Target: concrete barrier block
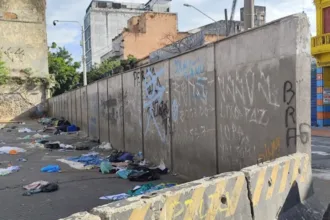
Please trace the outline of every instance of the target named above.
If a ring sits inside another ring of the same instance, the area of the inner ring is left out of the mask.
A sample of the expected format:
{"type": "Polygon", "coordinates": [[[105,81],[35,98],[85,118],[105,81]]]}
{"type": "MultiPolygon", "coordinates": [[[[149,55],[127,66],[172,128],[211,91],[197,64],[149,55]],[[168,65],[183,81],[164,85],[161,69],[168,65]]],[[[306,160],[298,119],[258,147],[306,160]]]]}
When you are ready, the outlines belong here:
{"type": "Polygon", "coordinates": [[[293,155],[282,157],[274,161],[248,167],[242,170],[245,174],[247,179],[247,183],[249,190],[249,195],[253,209],[255,220],[273,219],[277,219],[279,216],[308,198],[311,191],[311,185],[312,179],[310,157],[306,154],[298,153],[293,155]]]}
{"type": "Polygon", "coordinates": [[[80,213],[76,213],[68,217],[61,219],[58,220],[100,220],[102,219],[98,216],[93,215],[87,212],[78,212],[80,213]]]}
{"type": "Polygon", "coordinates": [[[233,172],[218,175],[210,178],[206,178],[177,186],[170,189],[160,191],[156,193],[133,198],[94,208],[91,213],[98,216],[103,220],[126,219],[136,220],[139,219],[183,219],[226,219],[245,220],[252,219],[250,202],[248,199],[248,193],[244,173],[240,172],[233,172]]]}

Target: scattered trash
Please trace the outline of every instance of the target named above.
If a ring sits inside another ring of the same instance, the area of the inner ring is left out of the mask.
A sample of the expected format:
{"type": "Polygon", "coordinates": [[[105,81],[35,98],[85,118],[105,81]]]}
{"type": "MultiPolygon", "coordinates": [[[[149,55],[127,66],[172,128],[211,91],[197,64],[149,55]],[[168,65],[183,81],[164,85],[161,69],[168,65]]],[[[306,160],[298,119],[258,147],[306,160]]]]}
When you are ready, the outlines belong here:
{"type": "Polygon", "coordinates": [[[78,131],[78,127],[74,126],[76,125],[72,125],[67,127],[67,132],[74,132],[78,131]]]}
{"type": "Polygon", "coordinates": [[[12,154],[23,153],[27,151],[21,148],[16,147],[4,146],[5,147],[0,147],[0,154],[12,154]]]}
{"type": "Polygon", "coordinates": [[[11,166],[7,168],[0,168],[0,176],[5,176],[15,172],[17,172],[21,169],[20,168],[19,166],[11,166]]]}
{"type": "Polygon", "coordinates": [[[120,162],[128,161],[132,161],[133,159],[133,155],[127,152],[123,153],[120,157],[119,155],[118,160],[120,162]]]}
{"type": "Polygon", "coordinates": [[[123,193],[115,195],[107,196],[100,197],[101,200],[106,200],[117,201],[129,198],[130,197],[129,195],[125,193],[123,193]]]}
{"type": "Polygon", "coordinates": [[[100,165],[102,161],[100,157],[97,155],[94,155],[90,156],[82,156],[72,157],[68,158],[68,160],[76,162],[80,162],[84,164],[85,166],[89,165],[93,165],[98,166],[100,165]]]}
{"type": "Polygon", "coordinates": [[[44,144],[38,143],[28,143],[27,146],[29,148],[39,148],[44,149],[44,147],[45,149],[44,144]]]}
{"type": "Polygon", "coordinates": [[[42,186],[35,188],[37,189],[32,189],[28,190],[22,194],[24,195],[22,196],[31,196],[31,195],[43,192],[52,192],[57,191],[59,187],[58,184],[54,183],[49,183],[45,185],[43,184],[42,186]]]}
{"type": "Polygon", "coordinates": [[[22,128],[18,129],[18,132],[21,133],[29,133],[34,132],[34,131],[28,128],[22,128]]]}
{"type": "Polygon", "coordinates": [[[93,165],[89,165],[85,166],[85,164],[80,162],[71,161],[66,159],[57,159],[57,161],[64,163],[68,165],[72,168],[79,170],[89,170],[94,168],[95,166],[93,165]]]}
{"type": "Polygon", "coordinates": [[[34,139],[38,139],[43,138],[43,135],[41,135],[38,133],[35,134],[31,137],[34,139]]]}
{"type": "Polygon", "coordinates": [[[86,141],[84,142],[78,142],[75,144],[74,145],[75,149],[78,150],[90,150],[90,148],[97,146],[97,144],[90,141],[86,141]]]}
{"type": "Polygon", "coordinates": [[[9,153],[9,155],[16,155],[18,152],[15,150],[10,150],[9,153]]]}
{"type": "Polygon", "coordinates": [[[117,201],[129,198],[130,197],[132,197],[142,195],[148,193],[154,192],[162,189],[169,188],[170,188],[177,185],[178,184],[170,183],[163,183],[155,186],[154,184],[148,183],[150,184],[145,184],[141,186],[137,186],[132,189],[134,190],[130,190],[126,193],[123,193],[115,195],[105,196],[99,198],[99,199],[104,200],[117,201]]]}
{"type": "Polygon", "coordinates": [[[101,161],[100,169],[102,174],[109,174],[111,172],[112,168],[112,166],[110,162],[108,161],[103,161],[102,163],[101,161]]]}
{"type": "Polygon", "coordinates": [[[20,138],[20,137],[17,139],[26,140],[31,139],[31,136],[29,135],[24,136],[26,137],[20,138]]]}
{"type": "Polygon", "coordinates": [[[50,149],[60,149],[60,143],[58,142],[49,142],[44,144],[45,148],[50,149]]]}
{"type": "Polygon", "coordinates": [[[112,150],[111,144],[109,143],[104,142],[100,145],[99,146],[98,148],[104,150],[112,150]]]}
{"type": "Polygon", "coordinates": [[[58,172],[60,171],[60,167],[57,165],[50,165],[46,166],[42,168],[41,167],[41,172],[53,173],[58,172]]]}
{"type": "Polygon", "coordinates": [[[71,145],[60,144],[60,148],[68,150],[72,150],[75,148],[71,145]]]}
{"type": "Polygon", "coordinates": [[[27,159],[23,158],[18,158],[17,161],[20,162],[27,162],[27,159]]]}
{"type": "Polygon", "coordinates": [[[128,177],[133,171],[134,170],[130,170],[124,169],[125,170],[120,170],[116,172],[117,176],[118,176],[123,179],[128,179],[128,177]]]}
{"type": "Polygon", "coordinates": [[[41,139],[40,140],[36,140],[37,143],[44,144],[48,143],[50,141],[41,139]]]}
{"type": "Polygon", "coordinates": [[[41,187],[46,185],[50,183],[49,182],[40,180],[41,181],[37,181],[32,183],[28,185],[23,186],[23,189],[29,190],[36,189],[40,189],[41,187]]]}
{"type": "Polygon", "coordinates": [[[82,156],[96,156],[100,154],[97,152],[90,152],[86,154],[82,154],[82,156]]]}

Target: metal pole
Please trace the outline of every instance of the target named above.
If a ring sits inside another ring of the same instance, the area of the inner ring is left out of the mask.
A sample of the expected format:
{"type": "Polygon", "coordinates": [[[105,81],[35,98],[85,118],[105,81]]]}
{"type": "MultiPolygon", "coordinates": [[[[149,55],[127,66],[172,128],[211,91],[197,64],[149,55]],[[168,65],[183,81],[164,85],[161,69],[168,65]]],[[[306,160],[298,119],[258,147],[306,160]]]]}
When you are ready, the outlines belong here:
{"type": "Polygon", "coordinates": [[[229,36],[228,24],[228,20],[227,9],[224,9],[225,17],[226,31],[226,36],[229,36]]]}
{"type": "Polygon", "coordinates": [[[244,29],[247,30],[254,27],[254,0],[244,0],[244,29]]]}
{"type": "Polygon", "coordinates": [[[85,87],[87,84],[87,80],[86,65],[86,56],[85,41],[85,32],[83,24],[81,27],[82,27],[82,57],[83,73],[83,81],[85,87]]]}

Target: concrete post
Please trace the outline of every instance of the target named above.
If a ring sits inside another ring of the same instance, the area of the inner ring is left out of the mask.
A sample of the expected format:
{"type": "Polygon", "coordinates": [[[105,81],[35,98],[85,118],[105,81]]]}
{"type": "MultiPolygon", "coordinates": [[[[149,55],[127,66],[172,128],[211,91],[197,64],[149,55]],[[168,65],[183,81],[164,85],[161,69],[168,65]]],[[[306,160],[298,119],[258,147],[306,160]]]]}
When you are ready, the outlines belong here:
{"type": "Polygon", "coordinates": [[[254,0],[244,0],[244,29],[247,30],[254,27],[254,0]]]}

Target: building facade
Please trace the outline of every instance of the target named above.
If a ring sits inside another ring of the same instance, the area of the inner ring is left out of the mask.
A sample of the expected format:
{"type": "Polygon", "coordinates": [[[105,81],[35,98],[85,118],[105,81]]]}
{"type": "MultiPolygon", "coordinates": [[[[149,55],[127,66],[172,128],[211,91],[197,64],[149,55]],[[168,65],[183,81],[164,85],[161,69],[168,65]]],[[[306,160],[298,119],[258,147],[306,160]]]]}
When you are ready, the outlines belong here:
{"type": "MultiPolygon", "coordinates": [[[[41,81],[47,81],[49,76],[48,71],[48,52],[45,15],[46,9],[46,0],[0,0],[0,50],[1,60],[7,71],[9,79],[6,84],[0,85],[0,120],[11,120],[17,118],[23,118],[29,116],[36,111],[36,106],[38,106],[37,111],[41,110],[40,104],[46,99],[47,93],[46,85],[42,83],[35,84],[28,80],[32,78],[41,81]]],[[[0,77],[5,77],[1,73],[0,77]]]]}
{"type": "MultiPolygon", "coordinates": [[[[314,83],[316,86],[316,92],[313,97],[313,90],[311,99],[312,104],[315,99],[317,104],[316,108],[317,122],[317,126],[321,127],[326,126],[330,126],[330,0],[313,0],[316,7],[316,19],[317,35],[311,39],[311,54],[315,57],[317,66],[316,71],[316,77],[313,78],[313,72],[312,75],[312,90],[314,83]]],[[[313,110],[313,105],[312,108],[312,120],[315,113],[313,110]]]]}
{"type": "Polygon", "coordinates": [[[139,60],[149,56],[151,63],[161,59],[165,59],[169,57],[203,45],[205,43],[214,41],[221,38],[216,34],[209,34],[205,35],[204,32],[198,31],[200,32],[194,34],[187,32],[178,32],[178,23],[177,14],[173,13],[166,13],[146,12],[139,16],[134,16],[128,21],[127,26],[124,31],[114,38],[112,42],[112,50],[100,58],[103,61],[111,57],[116,57],[120,59],[125,59],[130,55],[132,55],[139,60]]]}
{"type": "MultiPolygon", "coordinates": [[[[266,22],[266,7],[262,6],[255,6],[254,9],[254,26],[257,27],[265,24],[266,22]]],[[[244,21],[244,8],[241,8],[240,11],[240,19],[243,23],[244,21]]]]}
{"type": "Polygon", "coordinates": [[[94,63],[101,63],[101,57],[112,49],[112,39],[122,32],[126,26],[128,21],[131,17],[140,15],[146,11],[165,12],[170,12],[170,4],[171,0],[149,0],[146,4],[130,3],[123,3],[104,1],[92,1],[88,8],[87,8],[84,22],[85,34],[86,58],[87,71],[89,71],[94,63]]]}

